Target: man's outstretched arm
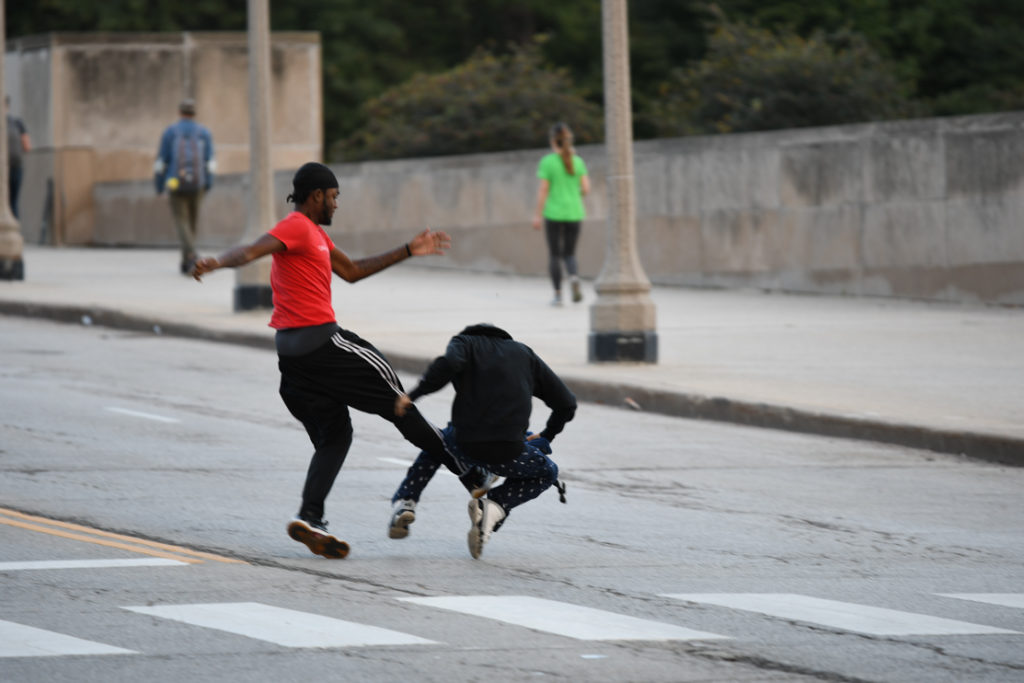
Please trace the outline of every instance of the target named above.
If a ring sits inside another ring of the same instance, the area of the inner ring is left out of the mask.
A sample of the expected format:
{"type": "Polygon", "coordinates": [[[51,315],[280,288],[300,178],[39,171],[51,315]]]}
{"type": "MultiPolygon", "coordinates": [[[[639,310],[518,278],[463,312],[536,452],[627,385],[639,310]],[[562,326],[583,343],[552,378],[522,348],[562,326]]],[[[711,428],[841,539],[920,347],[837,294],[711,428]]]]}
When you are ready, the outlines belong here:
{"type": "Polygon", "coordinates": [[[347,282],[355,282],[413,256],[436,255],[442,254],[450,247],[451,241],[450,236],[443,232],[425,229],[406,244],[378,255],[352,260],[341,249],[334,248],[331,252],[332,271],[347,282]]]}
{"type": "Polygon", "coordinates": [[[197,281],[201,281],[202,276],[219,268],[237,268],[270,254],[286,250],[285,244],[269,233],[265,233],[253,243],[232,248],[215,257],[209,257],[198,259],[193,266],[192,275],[197,281]]]}

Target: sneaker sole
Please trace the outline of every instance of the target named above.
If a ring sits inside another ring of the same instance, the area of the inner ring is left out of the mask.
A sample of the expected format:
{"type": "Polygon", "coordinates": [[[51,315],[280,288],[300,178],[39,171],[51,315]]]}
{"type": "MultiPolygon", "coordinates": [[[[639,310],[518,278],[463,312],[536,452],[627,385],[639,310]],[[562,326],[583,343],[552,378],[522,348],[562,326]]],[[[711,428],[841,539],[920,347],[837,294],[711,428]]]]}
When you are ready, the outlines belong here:
{"type": "Polygon", "coordinates": [[[468,512],[471,522],[474,526],[478,525],[482,517],[481,503],[477,503],[476,499],[469,501],[468,512]]]}
{"type": "Polygon", "coordinates": [[[473,559],[478,559],[481,557],[483,548],[483,543],[481,543],[481,536],[479,532],[475,527],[467,534],[467,543],[470,554],[473,559]]]}
{"type": "Polygon", "coordinates": [[[393,539],[399,539],[407,537],[409,533],[409,525],[415,521],[415,516],[413,512],[409,511],[404,511],[396,517],[389,529],[389,537],[393,539]]]}
{"type": "Polygon", "coordinates": [[[482,507],[482,503],[475,499],[469,502],[468,508],[468,512],[471,522],[471,528],[467,535],[467,544],[471,557],[477,559],[481,556],[484,545],[480,528],[480,524],[483,514],[482,507]]]}
{"type": "Polygon", "coordinates": [[[306,545],[312,553],[330,559],[344,559],[350,552],[349,544],[331,535],[313,531],[299,522],[291,522],[288,527],[288,535],[294,540],[306,545]]]}

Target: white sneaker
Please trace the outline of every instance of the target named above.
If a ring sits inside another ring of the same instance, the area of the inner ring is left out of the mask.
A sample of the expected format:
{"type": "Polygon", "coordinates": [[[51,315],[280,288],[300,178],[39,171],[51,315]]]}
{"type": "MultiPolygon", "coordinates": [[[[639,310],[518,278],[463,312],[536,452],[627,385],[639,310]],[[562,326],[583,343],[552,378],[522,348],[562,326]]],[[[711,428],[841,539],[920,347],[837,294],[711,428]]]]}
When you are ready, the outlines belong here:
{"type": "Polygon", "coordinates": [[[503,508],[498,503],[486,498],[469,500],[468,510],[471,521],[471,528],[467,536],[467,540],[470,553],[473,558],[477,559],[481,556],[484,544],[488,541],[491,535],[501,523],[507,515],[503,508]]]}
{"type": "Polygon", "coordinates": [[[549,304],[556,307],[562,306],[562,297],[560,292],[556,292],[549,304]]]}
{"type": "Polygon", "coordinates": [[[390,538],[395,539],[405,538],[409,533],[409,527],[415,520],[415,513],[416,501],[411,499],[400,499],[394,502],[393,513],[391,517],[388,534],[390,538]]]}

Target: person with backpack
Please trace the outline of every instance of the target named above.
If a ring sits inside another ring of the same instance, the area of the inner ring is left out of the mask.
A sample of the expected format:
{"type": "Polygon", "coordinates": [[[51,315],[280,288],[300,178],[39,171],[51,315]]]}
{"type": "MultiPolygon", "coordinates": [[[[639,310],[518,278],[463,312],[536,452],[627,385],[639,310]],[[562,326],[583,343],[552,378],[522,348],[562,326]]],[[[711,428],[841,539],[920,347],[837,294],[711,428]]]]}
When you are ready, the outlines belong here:
{"type": "Polygon", "coordinates": [[[182,101],[179,106],[180,120],[166,128],[161,138],[157,156],[154,166],[154,178],[157,194],[168,191],[172,214],[180,240],[182,258],[180,269],[183,274],[190,274],[197,257],[195,248],[199,208],[204,194],[211,188],[215,166],[213,139],[209,130],[194,120],[196,112],[195,101],[189,98],[182,101]]]}

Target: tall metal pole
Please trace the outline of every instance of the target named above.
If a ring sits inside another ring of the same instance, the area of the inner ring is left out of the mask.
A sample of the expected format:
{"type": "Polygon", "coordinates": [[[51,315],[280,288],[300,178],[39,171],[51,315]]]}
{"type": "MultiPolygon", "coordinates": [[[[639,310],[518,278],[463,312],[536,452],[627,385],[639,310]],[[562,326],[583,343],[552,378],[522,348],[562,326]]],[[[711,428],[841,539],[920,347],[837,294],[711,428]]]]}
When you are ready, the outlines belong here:
{"type": "MultiPolygon", "coordinates": [[[[274,220],[273,171],[271,161],[270,92],[270,28],[268,0],[248,0],[247,12],[248,26],[250,144],[250,165],[247,227],[243,241],[249,243],[271,228],[274,220]]],[[[242,311],[272,307],[272,291],[269,283],[270,259],[262,259],[235,270],[234,311],[242,311]]]]}
{"type": "MultiPolygon", "coordinates": [[[[24,240],[20,232],[20,224],[11,212],[9,190],[7,136],[7,118],[6,111],[0,126],[0,280],[24,280],[24,266],[22,258],[24,240]]],[[[4,61],[6,53],[5,36],[5,1],[0,0],[0,99],[6,95],[4,79],[4,61]]]]}
{"type": "Polygon", "coordinates": [[[651,286],[638,258],[636,247],[634,176],[628,34],[628,17],[626,0],[602,0],[602,20],[607,164],[608,220],[605,263],[595,285],[598,296],[590,311],[591,325],[588,348],[589,362],[628,361],[657,363],[657,342],[655,306],[649,295],[651,286]]]}

